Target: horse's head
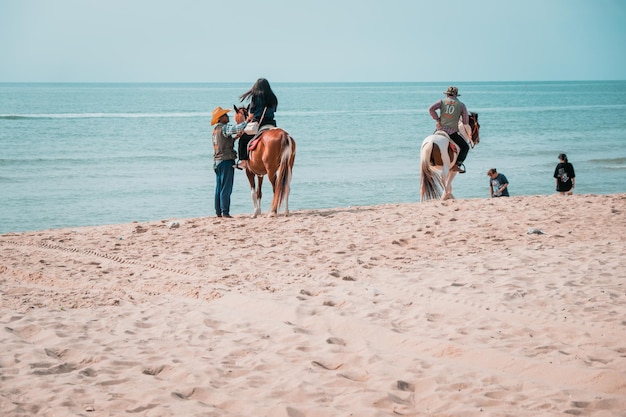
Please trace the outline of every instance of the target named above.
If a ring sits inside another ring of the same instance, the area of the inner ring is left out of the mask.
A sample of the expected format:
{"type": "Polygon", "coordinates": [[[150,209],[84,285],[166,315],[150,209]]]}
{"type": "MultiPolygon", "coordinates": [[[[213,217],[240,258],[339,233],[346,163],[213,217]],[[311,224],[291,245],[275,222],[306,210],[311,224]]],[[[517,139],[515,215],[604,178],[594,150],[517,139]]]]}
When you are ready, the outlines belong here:
{"type": "Polygon", "coordinates": [[[235,116],[235,122],[238,124],[244,121],[248,118],[249,112],[249,105],[245,107],[241,107],[239,108],[235,105],[234,104],[235,116]]]}
{"type": "Polygon", "coordinates": [[[471,128],[471,138],[470,138],[473,145],[471,146],[473,146],[477,145],[480,141],[479,132],[480,128],[480,124],[478,122],[478,114],[473,112],[469,112],[469,124],[471,128]]]}

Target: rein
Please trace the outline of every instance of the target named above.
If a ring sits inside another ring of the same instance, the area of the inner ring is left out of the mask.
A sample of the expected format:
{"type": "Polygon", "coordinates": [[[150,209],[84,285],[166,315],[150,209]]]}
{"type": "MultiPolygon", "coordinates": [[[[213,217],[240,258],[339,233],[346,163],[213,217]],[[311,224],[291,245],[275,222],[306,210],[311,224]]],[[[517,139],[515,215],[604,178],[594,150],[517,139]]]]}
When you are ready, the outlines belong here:
{"type": "MultiPolygon", "coordinates": [[[[260,128],[262,126],[262,122],[266,113],[267,107],[267,105],[264,109],[260,119],[258,123],[260,128]]],[[[249,110],[243,107],[240,109],[244,110],[245,117],[247,117],[249,112],[249,110]]]]}

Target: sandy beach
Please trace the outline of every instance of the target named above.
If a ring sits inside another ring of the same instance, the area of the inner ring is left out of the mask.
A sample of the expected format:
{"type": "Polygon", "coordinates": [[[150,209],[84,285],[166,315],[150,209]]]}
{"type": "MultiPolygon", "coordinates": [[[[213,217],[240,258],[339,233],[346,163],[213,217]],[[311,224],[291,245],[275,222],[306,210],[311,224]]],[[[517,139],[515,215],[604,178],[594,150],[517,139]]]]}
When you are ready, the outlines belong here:
{"type": "Polygon", "coordinates": [[[609,195],[537,196],[388,205],[291,212],[290,217],[165,219],[154,222],[72,228],[0,235],[0,416],[269,416],[273,417],[370,416],[626,416],[626,194],[609,195]]]}

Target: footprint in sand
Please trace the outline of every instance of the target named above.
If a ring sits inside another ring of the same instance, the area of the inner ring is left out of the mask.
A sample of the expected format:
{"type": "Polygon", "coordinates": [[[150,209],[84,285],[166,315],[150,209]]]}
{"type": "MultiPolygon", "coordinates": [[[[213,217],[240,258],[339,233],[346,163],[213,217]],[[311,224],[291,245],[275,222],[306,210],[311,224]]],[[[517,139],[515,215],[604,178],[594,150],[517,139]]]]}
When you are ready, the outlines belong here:
{"type": "Polygon", "coordinates": [[[325,341],[329,344],[335,344],[343,346],[347,345],[346,344],[346,343],[343,339],[335,337],[330,337],[325,341]]]}
{"type": "Polygon", "coordinates": [[[327,370],[336,370],[342,367],[343,365],[343,363],[335,364],[328,364],[318,361],[312,361],[312,364],[327,370]]]}

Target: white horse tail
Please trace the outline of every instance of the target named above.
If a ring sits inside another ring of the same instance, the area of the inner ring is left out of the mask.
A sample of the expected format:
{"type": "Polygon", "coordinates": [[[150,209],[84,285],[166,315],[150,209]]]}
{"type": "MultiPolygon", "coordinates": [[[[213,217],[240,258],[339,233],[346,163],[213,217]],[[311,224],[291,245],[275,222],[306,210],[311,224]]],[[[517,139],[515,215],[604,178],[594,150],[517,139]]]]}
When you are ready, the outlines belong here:
{"type": "Polygon", "coordinates": [[[283,131],[281,142],[281,147],[282,149],[280,157],[279,166],[277,171],[276,186],[274,192],[274,200],[273,205],[276,209],[277,213],[284,201],[286,203],[285,208],[285,213],[288,214],[288,198],[290,191],[290,184],[292,177],[292,170],[293,160],[295,157],[295,142],[291,136],[285,131],[283,131]]]}
{"type": "Polygon", "coordinates": [[[432,169],[430,160],[434,146],[435,145],[431,137],[427,137],[422,144],[420,155],[421,166],[420,173],[420,200],[425,201],[435,199],[440,199],[443,187],[442,181],[439,175],[432,169]]]}

